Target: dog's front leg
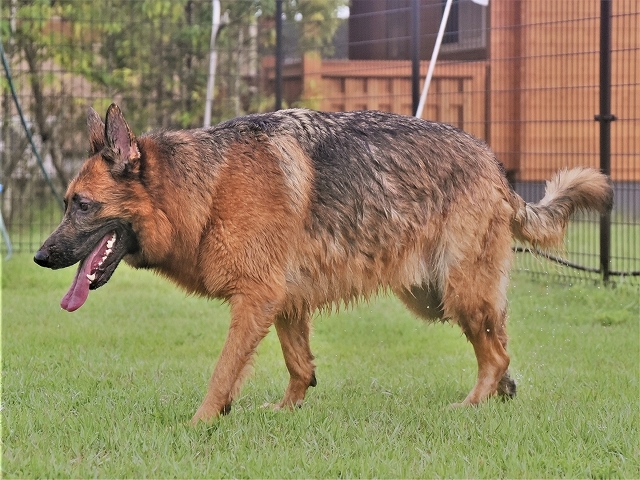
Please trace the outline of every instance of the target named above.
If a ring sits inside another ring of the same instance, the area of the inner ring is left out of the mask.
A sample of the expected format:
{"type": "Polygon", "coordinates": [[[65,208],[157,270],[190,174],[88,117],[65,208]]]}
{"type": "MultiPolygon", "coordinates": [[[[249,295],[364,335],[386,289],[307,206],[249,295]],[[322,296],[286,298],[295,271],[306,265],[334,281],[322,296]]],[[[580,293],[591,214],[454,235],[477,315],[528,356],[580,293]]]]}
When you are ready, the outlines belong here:
{"type": "Polygon", "coordinates": [[[245,295],[236,295],[230,300],[232,318],[227,338],[209,383],[206,396],[192,419],[191,423],[195,425],[200,421],[208,421],[219,415],[229,413],[232,402],[237,395],[251,365],[251,360],[260,341],[266,336],[275,316],[272,302],[267,302],[250,298],[245,295]]]}

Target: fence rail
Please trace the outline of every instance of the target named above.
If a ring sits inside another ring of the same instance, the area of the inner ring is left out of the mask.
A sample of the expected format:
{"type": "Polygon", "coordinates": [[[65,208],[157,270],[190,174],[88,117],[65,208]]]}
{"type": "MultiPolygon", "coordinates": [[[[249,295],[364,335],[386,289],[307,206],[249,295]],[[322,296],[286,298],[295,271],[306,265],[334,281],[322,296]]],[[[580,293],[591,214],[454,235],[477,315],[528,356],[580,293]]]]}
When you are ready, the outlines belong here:
{"type": "MultiPolygon", "coordinates": [[[[559,263],[542,254],[518,254],[518,269],[570,278],[633,280],[640,270],[640,9],[637,0],[493,0],[487,8],[468,0],[454,0],[423,117],[453,124],[487,141],[505,167],[514,188],[529,202],[542,198],[545,180],[559,169],[581,165],[609,169],[615,191],[615,206],[610,218],[579,214],[570,224],[565,250],[557,254],[559,263]]],[[[202,125],[210,54],[212,9],[211,0],[113,0],[107,3],[90,0],[7,0],[2,3],[2,42],[16,95],[26,120],[23,128],[9,85],[9,74],[1,78],[0,147],[3,220],[15,251],[33,251],[57,224],[62,214],[50,187],[62,191],[86,155],[85,115],[87,105],[103,112],[111,101],[118,101],[137,133],[160,128],[190,128],[202,125]],[[29,134],[42,161],[42,168],[29,144],[29,134]]],[[[296,106],[327,110],[375,109],[412,114],[417,82],[422,87],[445,4],[442,0],[328,0],[324,2],[260,0],[222,0],[221,28],[216,38],[215,93],[211,110],[212,122],[248,113],[273,110],[278,99],[284,107],[296,106]],[[276,56],[276,17],[281,19],[280,57],[276,56]]]]}

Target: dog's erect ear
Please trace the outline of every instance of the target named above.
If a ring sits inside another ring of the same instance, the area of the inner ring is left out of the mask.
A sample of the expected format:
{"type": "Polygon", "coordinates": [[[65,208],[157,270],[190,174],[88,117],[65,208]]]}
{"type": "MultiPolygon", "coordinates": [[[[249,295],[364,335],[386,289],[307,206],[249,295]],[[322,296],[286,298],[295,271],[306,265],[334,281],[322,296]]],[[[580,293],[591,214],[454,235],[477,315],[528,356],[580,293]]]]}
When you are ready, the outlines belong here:
{"type": "Polygon", "coordinates": [[[107,111],[106,116],[105,141],[106,147],[104,157],[114,163],[111,171],[115,174],[120,174],[126,172],[137,173],[139,166],[140,153],[135,136],[126,122],[119,107],[115,104],[111,104],[107,111]]]}
{"type": "Polygon", "coordinates": [[[89,107],[87,114],[87,122],[90,144],[90,151],[91,155],[95,155],[103,149],[105,145],[105,125],[102,121],[99,115],[93,108],[89,107]]]}

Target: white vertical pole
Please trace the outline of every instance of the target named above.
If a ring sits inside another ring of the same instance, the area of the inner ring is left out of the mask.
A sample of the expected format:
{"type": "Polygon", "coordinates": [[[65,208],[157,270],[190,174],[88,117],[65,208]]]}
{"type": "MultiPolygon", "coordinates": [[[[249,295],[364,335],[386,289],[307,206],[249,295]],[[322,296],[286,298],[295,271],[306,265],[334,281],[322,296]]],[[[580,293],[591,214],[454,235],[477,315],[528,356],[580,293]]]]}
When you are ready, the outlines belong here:
{"type": "Polygon", "coordinates": [[[421,118],[426,101],[427,95],[432,78],[445,30],[453,0],[447,0],[444,11],[438,34],[434,48],[429,65],[419,104],[415,114],[416,118],[421,118]]]}
{"type": "Polygon", "coordinates": [[[213,13],[212,18],[212,28],[210,44],[209,69],[205,105],[205,111],[203,125],[205,128],[211,126],[211,112],[214,92],[215,74],[216,74],[217,60],[216,39],[220,24],[221,9],[219,0],[212,0],[213,13]]]}

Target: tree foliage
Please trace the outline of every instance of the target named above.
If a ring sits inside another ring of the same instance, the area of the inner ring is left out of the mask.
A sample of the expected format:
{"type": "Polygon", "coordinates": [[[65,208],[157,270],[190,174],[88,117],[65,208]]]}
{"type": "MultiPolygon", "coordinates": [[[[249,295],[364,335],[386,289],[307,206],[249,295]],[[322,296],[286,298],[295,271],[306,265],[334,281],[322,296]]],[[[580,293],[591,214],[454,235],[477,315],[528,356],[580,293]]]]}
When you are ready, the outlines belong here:
{"type": "MultiPolygon", "coordinates": [[[[211,0],[10,0],[3,3],[3,11],[13,6],[15,11],[6,16],[15,16],[15,31],[3,31],[4,38],[10,37],[17,47],[12,52],[15,66],[26,59],[29,64],[29,74],[39,77],[32,80],[32,87],[54,91],[61,81],[47,72],[47,62],[52,62],[62,71],[81,78],[90,83],[92,96],[119,100],[127,110],[134,112],[134,122],[138,128],[195,126],[201,121],[206,83],[211,26],[211,0]]],[[[260,57],[273,54],[275,0],[221,0],[227,21],[218,38],[219,60],[218,73],[221,78],[247,75],[238,64],[248,60],[250,50],[254,49],[252,61],[259,62],[260,57]]],[[[283,0],[285,18],[297,29],[300,54],[312,50],[330,51],[332,38],[340,22],[335,11],[347,0],[283,0]]],[[[220,84],[228,96],[236,95],[248,86],[229,88],[229,81],[220,84]]],[[[250,108],[251,102],[244,102],[240,112],[250,108]]],[[[226,112],[218,108],[218,117],[224,117],[226,112]]],[[[240,81],[256,81],[243,77],[240,81]]],[[[252,95],[259,94],[254,87],[252,95]]]]}
{"type": "MultiPolygon", "coordinates": [[[[2,0],[1,34],[22,99],[23,106],[39,144],[42,155],[53,168],[53,175],[62,189],[86,153],[85,119],[87,106],[92,106],[102,113],[113,100],[120,103],[135,131],[142,132],[154,128],[186,128],[199,126],[202,122],[208,70],[212,7],[209,0],[2,0]]],[[[260,76],[261,59],[274,54],[276,0],[221,0],[225,21],[216,41],[218,53],[216,89],[213,116],[213,122],[253,111],[272,110],[274,96],[265,94],[260,76]]],[[[294,30],[296,38],[286,38],[287,42],[297,44],[297,56],[312,50],[330,53],[332,40],[340,21],[336,16],[337,7],[347,4],[348,0],[283,0],[283,11],[290,32],[294,30]]],[[[2,129],[2,174],[6,192],[16,188],[15,177],[33,178],[36,170],[24,142],[24,134],[10,119],[15,114],[5,82],[3,82],[2,129]]],[[[9,209],[11,203],[5,202],[2,208],[9,209]]],[[[29,180],[20,184],[29,188],[29,180]]],[[[33,195],[25,190],[20,195],[33,195]]]]}

